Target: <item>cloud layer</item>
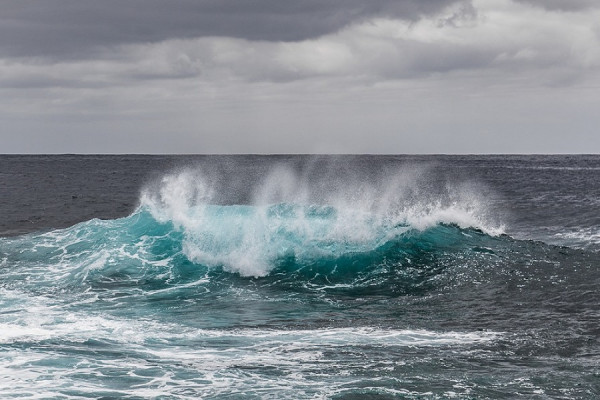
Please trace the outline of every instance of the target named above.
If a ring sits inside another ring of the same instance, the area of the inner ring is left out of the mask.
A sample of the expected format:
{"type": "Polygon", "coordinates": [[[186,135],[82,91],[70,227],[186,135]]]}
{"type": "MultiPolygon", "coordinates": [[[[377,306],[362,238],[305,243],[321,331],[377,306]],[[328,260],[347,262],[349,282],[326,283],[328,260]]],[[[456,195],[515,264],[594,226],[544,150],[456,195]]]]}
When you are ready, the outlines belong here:
{"type": "Polygon", "coordinates": [[[167,40],[217,36],[269,41],[295,41],[313,38],[336,31],[351,23],[378,17],[386,17],[414,20],[424,15],[434,12],[457,0],[325,0],[307,0],[297,1],[263,0],[242,1],[236,0],[107,0],[98,1],[87,0],[2,0],[0,4],[0,52],[16,56],[80,57],[88,55],[99,47],[136,43],[153,43],[167,40]]]}
{"type": "Polygon", "coordinates": [[[519,76],[534,70],[534,78],[542,77],[542,83],[558,85],[583,78],[590,72],[595,73],[600,65],[600,10],[572,13],[555,12],[500,0],[455,4],[427,18],[423,17],[416,21],[386,17],[376,17],[358,20],[335,31],[312,38],[288,42],[284,41],[254,40],[232,36],[205,36],[183,39],[165,39],[157,42],[129,43],[97,48],[94,54],[81,59],[31,58],[5,58],[0,67],[3,71],[1,84],[5,87],[28,87],[71,86],[96,87],[126,84],[141,80],[164,79],[197,79],[209,81],[236,79],[279,82],[318,77],[382,80],[405,79],[461,71],[484,71],[491,75],[519,76]]]}
{"type": "MultiPolygon", "coordinates": [[[[36,138],[34,131],[46,126],[64,148],[82,142],[99,145],[94,138],[106,124],[123,136],[120,143],[132,151],[141,136],[150,141],[139,152],[163,152],[161,131],[181,135],[181,146],[170,146],[168,151],[217,152],[294,152],[335,150],[336,143],[345,142],[340,151],[364,152],[373,132],[381,142],[372,152],[438,152],[423,145],[432,137],[443,143],[451,131],[469,141],[468,152],[477,151],[479,138],[497,135],[502,129],[527,129],[526,151],[531,153],[536,142],[555,143],[560,153],[561,136],[547,140],[549,118],[543,108],[529,110],[525,119],[515,107],[539,100],[556,115],[578,115],[565,129],[578,129],[586,139],[598,117],[585,111],[595,100],[593,88],[600,84],[600,8],[590,1],[546,2],[533,0],[413,1],[370,1],[346,0],[289,2],[258,0],[249,3],[226,0],[165,2],[154,0],[102,1],[48,0],[44,2],[21,0],[0,2],[0,90],[4,98],[0,115],[12,131],[0,132],[15,149],[25,145],[13,136],[17,131],[36,138]],[[496,114],[500,107],[512,123],[504,127],[496,114]],[[296,144],[297,131],[304,131],[308,138],[296,144]],[[428,140],[413,136],[425,132],[428,140]]],[[[519,144],[513,147],[487,138],[479,151],[494,152],[519,151],[519,144]]]]}

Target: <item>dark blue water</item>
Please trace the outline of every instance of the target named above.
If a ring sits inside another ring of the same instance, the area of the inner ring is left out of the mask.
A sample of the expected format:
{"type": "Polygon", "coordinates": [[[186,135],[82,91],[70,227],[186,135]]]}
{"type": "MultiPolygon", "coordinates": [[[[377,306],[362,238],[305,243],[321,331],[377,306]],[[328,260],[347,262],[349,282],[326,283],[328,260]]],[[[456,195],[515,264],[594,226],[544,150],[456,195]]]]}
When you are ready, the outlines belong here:
{"type": "Polygon", "coordinates": [[[2,398],[245,398],[326,398],[339,399],[392,398],[596,398],[600,397],[600,156],[62,156],[0,156],[0,393],[2,398]]]}

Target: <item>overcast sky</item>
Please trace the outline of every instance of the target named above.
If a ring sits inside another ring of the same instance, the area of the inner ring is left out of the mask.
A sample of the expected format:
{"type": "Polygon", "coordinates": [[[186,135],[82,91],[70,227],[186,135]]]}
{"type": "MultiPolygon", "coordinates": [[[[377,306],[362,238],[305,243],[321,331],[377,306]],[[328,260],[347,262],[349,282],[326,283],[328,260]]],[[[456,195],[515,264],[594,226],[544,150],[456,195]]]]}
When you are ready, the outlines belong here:
{"type": "Polygon", "coordinates": [[[47,0],[0,0],[0,153],[600,153],[600,1],[594,0],[47,0]]]}

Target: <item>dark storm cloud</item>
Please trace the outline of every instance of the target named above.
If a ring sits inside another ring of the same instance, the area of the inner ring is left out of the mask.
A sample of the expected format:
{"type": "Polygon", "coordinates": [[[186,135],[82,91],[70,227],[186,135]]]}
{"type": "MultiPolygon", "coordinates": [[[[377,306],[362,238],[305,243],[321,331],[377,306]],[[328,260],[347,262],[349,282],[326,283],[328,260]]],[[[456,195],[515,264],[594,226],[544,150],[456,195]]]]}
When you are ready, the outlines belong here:
{"type": "Polygon", "coordinates": [[[154,42],[176,38],[191,38],[209,36],[222,36],[254,40],[277,41],[297,41],[316,37],[336,31],[350,23],[372,17],[381,16],[412,20],[429,13],[435,12],[458,0],[225,0],[26,0],[0,0],[0,57],[14,56],[79,57],[92,54],[98,47],[135,43],[154,42]]]}

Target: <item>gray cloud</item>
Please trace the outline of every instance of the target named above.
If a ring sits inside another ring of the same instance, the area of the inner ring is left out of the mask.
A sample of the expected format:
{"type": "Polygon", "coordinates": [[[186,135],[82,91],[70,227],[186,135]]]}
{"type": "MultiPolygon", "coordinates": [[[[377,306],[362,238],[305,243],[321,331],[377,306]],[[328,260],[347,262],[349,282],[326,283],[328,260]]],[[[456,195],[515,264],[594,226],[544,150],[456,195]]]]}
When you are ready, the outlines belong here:
{"type": "Polygon", "coordinates": [[[460,73],[486,75],[491,79],[526,79],[532,83],[553,86],[568,85],[595,73],[600,66],[599,36],[593,32],[600,11],[571,13],[545,10],[506,1],[503,8],[496,8],[482,0],[471,3],[462,2],[437,13],[414,21],[389,18],[373,18],[355,22],[331,33],[300,41],[271,41],[221,36],[210,36],[181,39],[168,39],[152,43],[126,43],[97,49],[94,57],[58,60],[34,58],[0,60],[0,88],[66,87],[99,88],[113,86],[133,86],[150,81],[177,80],[196,80],[204,82],[223,82],[234,81],[279,83],[310,79],[347,79],[368,83],[460,73]]]}
{"type": "Polygon", "coordinates": [[[515,0],[515,1],[532,5],[550,10],[571,11],[575,11],[593,8],[597,8],[599,4],[597,0],[515,0]]]}
{"type": "Polygon", "coordinates": [[[600,148],[596,127],[600,124],[597,108],[600,79],[600,9],[582,0],[567,4],[527,0],[329,0],[208,0],[204,1],[112,0],[0,0],[0,143],[4,152],[423,152],[577,152],[600,148]]]}
{"type": "Polygon", "coordinates": [[[191,38],[211,36],[221,36],[254,40],[277,41],[297,41],[316,37],[336,31],[352,22],[380,16],[412,20],[436,11],[459,0],[303,0],[299,1],[267,0],[242,1],[238,0],[64,0],[0,0],[0,56],[42,56],[60,58],[89,56],[102,47],[134,43],[156,42],[176,38],[191,38]]]}

